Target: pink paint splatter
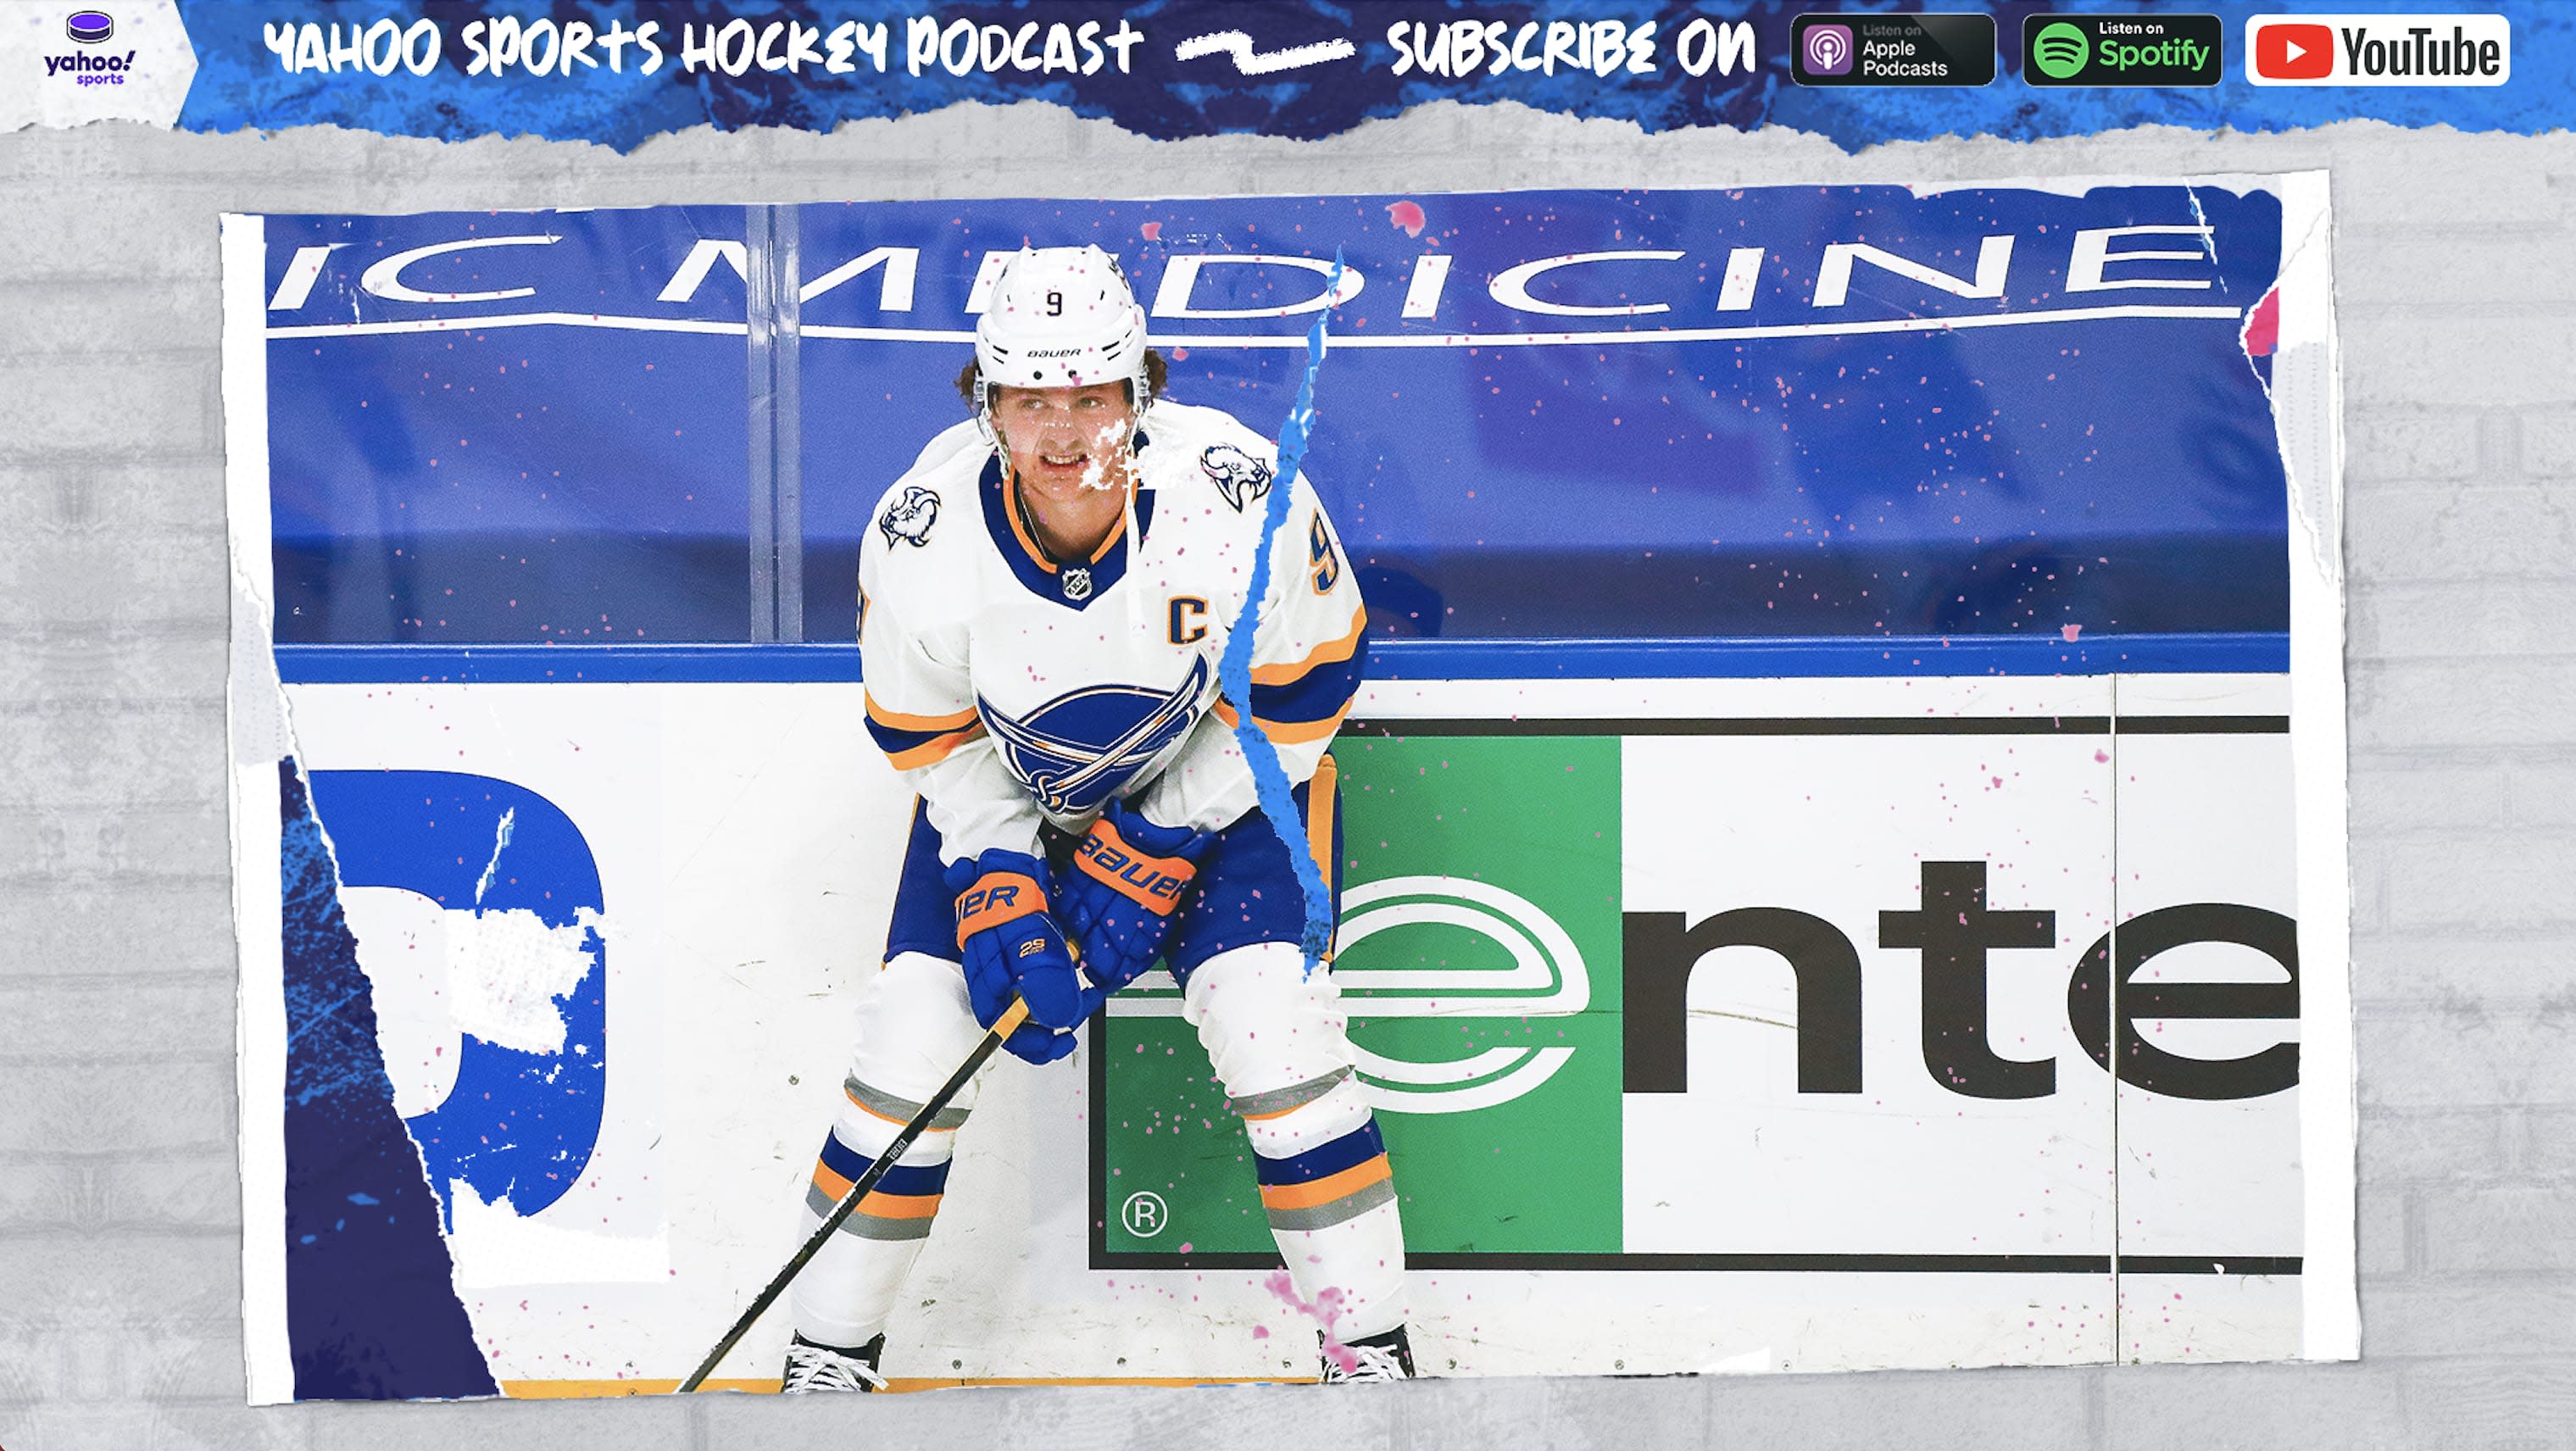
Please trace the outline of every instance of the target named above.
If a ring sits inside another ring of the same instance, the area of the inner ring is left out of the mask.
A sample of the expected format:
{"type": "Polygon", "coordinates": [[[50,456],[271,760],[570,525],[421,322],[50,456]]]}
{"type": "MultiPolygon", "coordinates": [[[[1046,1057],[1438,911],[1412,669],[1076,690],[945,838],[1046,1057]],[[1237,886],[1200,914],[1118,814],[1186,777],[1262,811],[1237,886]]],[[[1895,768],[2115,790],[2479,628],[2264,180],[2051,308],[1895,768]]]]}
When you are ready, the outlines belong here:
{"type": "Polygon", "coordinates": [[[2242,345],[2249,357],[2269,357],[2276,349],[2279,323],[2279,294],[2276,286],[2265,294],[2249,314],[2241,334],[2242,345]]]}
{"type": "Polygon", "coordinates": [[[2080,635],[2082,627],[2080,624],[2069,624],[2061,627],[2061,636],[2065,642],[2073,643],[2077,641],[2080,635]]]}
{"type": "Polygon", "coordinates": [[[1158,221],[1148,221],[1140,225],[1140,232],[1143,239],[1147,241],[1159,241],[1162,223],[1158,221]]]}
{"type": "Polygon", "coordinates": [[[1283,1269],[1271,1273],[1264,1281],[1265,1287],[1284,1304],[1316,1321],[1323,1331],[1322,1353],[1348,1373],[1357,1367],[1357,1355],[1338,1340],[1332,1331],[1344,1293],[1339,1287],[1327,1287],[1310,1303],[1299,1296],[1287,1271],[1283,1269]]]}
{"type": "Polygon", "coordinates": [[[1404,229],[1409,237],[1419,237],[1428,223],[1421,205],[1413,201],[1407,200],[1389,204],[1386,208],[1391,224],[1404,229]]]}

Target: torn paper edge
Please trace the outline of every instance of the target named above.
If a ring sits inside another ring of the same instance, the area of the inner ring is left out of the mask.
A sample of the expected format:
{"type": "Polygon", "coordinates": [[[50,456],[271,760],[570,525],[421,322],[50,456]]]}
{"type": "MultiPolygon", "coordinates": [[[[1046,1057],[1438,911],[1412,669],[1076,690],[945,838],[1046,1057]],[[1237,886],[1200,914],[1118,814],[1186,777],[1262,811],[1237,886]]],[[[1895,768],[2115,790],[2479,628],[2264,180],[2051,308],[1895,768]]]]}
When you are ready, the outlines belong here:
{"type": "MultiPolygon", "coordinates": [[[[281,763],[290,759],[308,786],[308,810],[332,869],[335,904],[342,889],[336,847],[318,809],[310,808],[309,775],[295,748],[291,716],[275,659],[263,216],[226,213],[220,220],[223,314],[222,375],[231,605],[226,720],[235,930],[240,963],[236,1047],[244,1233],[242,1243],[244,1359],[248,1403],[255,1406],[296,1402],[284,1226],[286,1175],[284,1114],[290,1036],[284,986],[281,763]]],[[[405,1134],[425,1187],[438,1194],[407,1124],[405,1134]]],[[[457,1294],[480,1351],[487,1342],[464,1296],[457,1294]]],[[[447,1244],[452,1294],[456,1250],[447,1244]]]]}
{"type": "MultiPolygon", "coordinates": [[[[2261,192],[2280,193],[2285,180],[2310,173],[2232,172],[2203,173],[2103,173],[2031,174],[1916,181],[1869,176],[1802,174],[1734,181],[1707,181],[1652,189],[1658,193],[1731,193],[1764,190],[1897,190],[1919,199],[1961,192],[2026,191],[2079,199],[2095,189],[2182,189],[2225,190],[2240,196],[2261,192]]],[[[1616,188],[1592,182],[1570,181],[1565,184],[1318,193],[1311,190],[1111,194],[1101,200],[1121,205],[1303,199],[1318,196],[1357,199],[1397,196],[1407,200],[1531,196],[1572,191],[1606,193],[1616,188]]],[[[582,206],[443,206],[420,211],[352,211],[333,215],[394,218],[447,214],[523,218],[595,213],[630,213],[665,209],[678,203],[641,202],[582,206]]],[[[981,193],[969,189],[937,197],[877,197],[858,204],[917,205],[946,201],[983,205],[1059,203],[1063,199],[1020,192],[981,193]]],[[[825,200],[746,202],[745,206],[827,207],[849,204],[825,200]]]]}
{"type": "Polygon", "coordinates": [[[2344,599],[2341,545],[2343,448],[2339,359],[2330,253],[2332,226],[2327,172],[2284,174],[2277,185],[2283,204],[2283,255],[2277,274],[2279,321],[2272,371],[2273,414],[2290,504],[2291,674],[2290,740],[2293,766],[2297,910],[2301,989],[2301,1160],[2304,1201],[2301,1359],[2356,1360],[2361,1349],[2357,1281],[2356,1083],[2351,975],[2344,599]]]}
{"type": "Polygon", "coordinates": [[[285,1173],[283,1118],[287,1034],[283,981],[282,899],[277,874],[282,832],[276,756],[245,759],[243,748],[258,739],[277,744],[285,738],[282,695],[269,645],[273,608],[265,580],[270,548],[264,318],[264,218],[227,213],[221,217],[222,387],[227,519],[232,584],[226,718],[235,934],[240,966],[236,1043],[243,1237],[244,1356],[249,1404],[274,1405],[294,1400],[294,1378],[288,1330],[283,1216],[285,1173]]]}

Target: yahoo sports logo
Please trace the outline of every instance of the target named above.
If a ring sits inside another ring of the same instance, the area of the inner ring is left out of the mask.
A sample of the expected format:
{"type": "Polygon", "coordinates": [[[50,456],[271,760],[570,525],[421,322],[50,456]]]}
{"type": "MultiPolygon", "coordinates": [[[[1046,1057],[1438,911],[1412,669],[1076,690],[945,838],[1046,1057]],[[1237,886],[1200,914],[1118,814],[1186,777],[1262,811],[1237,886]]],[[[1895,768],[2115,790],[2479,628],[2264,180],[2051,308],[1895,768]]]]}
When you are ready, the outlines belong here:
{"type": "MultiPolygon", "coordinates": [[[[43,57],[48,77],[64,76],[81,86],[123,85],[136,53],[130,50],[121,55],[100,55],[78,52],[43,57]]],[[[98,45],[110,39],[116,30],[113,18],[103,10],[82,10],[71,13],[66,19],[66,34],[75,42],[84,45],[98,45]]]]}
{"type": "Polygon", "coordinates": [[[1854,57],[1853,39],[1849,27],[1840,24],[1820,23],[1809,28],[1805,33],[1802,44],[1803,58],[1808,72],[1817,75],[1844,75],[1850,72],[1854,57]]]}

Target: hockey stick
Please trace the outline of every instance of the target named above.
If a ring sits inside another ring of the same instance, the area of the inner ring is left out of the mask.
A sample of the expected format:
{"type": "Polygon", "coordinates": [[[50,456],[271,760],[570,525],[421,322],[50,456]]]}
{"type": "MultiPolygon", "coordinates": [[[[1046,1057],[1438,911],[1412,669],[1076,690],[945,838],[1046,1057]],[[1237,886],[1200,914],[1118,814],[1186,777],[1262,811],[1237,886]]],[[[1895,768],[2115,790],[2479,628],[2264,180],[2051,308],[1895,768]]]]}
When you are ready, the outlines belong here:
{"type": "Polygon", "coordinates": [[[885,1151],[859,1177],[794,1256],[777,1273],[698,1366],[677,1388],[675,1395],[694,1392],[860,1204],[1008,1036],[1026,1021],[1029,1012],[1024,1000],[1015,999],[946,1082],[903,1128],[885,1151]]]}

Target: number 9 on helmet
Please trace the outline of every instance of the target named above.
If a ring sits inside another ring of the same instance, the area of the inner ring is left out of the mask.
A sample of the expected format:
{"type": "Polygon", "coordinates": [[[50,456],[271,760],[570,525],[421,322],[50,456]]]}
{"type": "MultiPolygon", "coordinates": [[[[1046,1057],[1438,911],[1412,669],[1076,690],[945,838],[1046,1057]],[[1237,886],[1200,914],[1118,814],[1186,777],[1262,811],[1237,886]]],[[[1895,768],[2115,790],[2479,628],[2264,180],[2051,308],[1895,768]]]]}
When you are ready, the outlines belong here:
{"type": "Polygon", "coordinates": [[[1025,248],[1007,262],[975,330],[975,413],[987,439],[993,439],[993,389],[998,388],[1065,388],[1124,381],[1129,384],[1136,417],[1141,418],[1152,399],[1147,370],[1147,320],[1115,258],[1094,244],[1079,247],[1025,248]]]}

